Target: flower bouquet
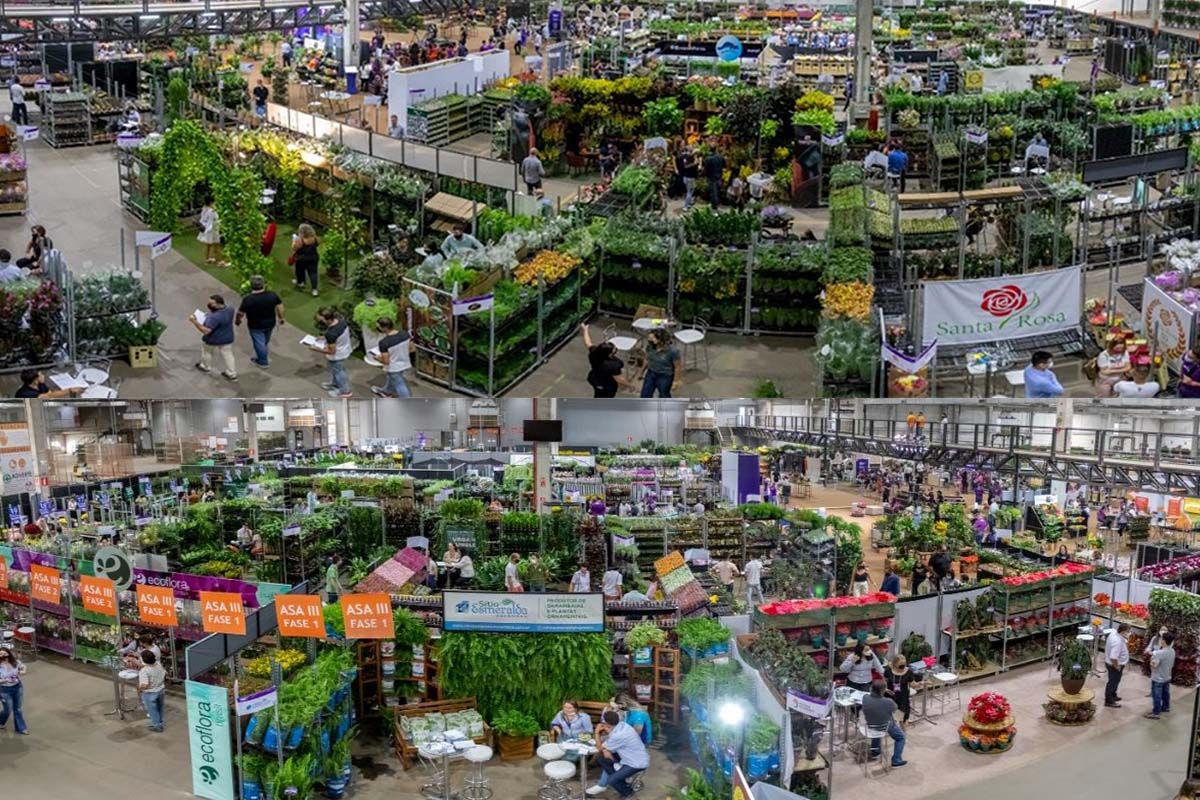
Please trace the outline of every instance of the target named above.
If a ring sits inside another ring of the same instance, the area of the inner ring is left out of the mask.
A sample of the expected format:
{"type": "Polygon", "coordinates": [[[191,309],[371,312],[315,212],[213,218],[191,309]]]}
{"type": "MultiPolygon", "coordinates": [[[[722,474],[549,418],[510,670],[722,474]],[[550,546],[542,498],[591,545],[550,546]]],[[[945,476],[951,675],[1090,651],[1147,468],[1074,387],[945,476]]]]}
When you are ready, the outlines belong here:
{"type": "Polygon", "coordinates": [[[974,752],[989,753],[997,753],[1006,751],[1011,748],[1016,732],[1011,705],[1006,698],[996,692],[984,692],[972,698],[968,704],[968,710],[959,729],[960,743],[964,748],[974,752]]]}
{"type": "Polygon", "coordinates": [[[968,712],[973,721],[985,725],[994,725],[1011,717],[1011,704],[1004,696],[994,692],[985,692],[972,697],[968,704],[968,712]]]}

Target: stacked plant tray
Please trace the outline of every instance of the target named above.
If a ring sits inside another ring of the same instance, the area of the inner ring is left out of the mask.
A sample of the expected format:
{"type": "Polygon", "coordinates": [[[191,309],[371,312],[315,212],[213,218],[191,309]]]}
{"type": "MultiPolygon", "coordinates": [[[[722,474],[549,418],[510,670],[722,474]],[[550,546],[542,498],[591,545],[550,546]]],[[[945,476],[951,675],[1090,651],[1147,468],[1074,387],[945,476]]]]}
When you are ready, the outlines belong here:
{"type": "Polygon", "coordinates": [[[686,614],[703,607],[708,604],[708,596],[678,551],[674,551],[654,562],[655,571],[664,594],[677,604],[681,613],[686,614]]]}
{"type": "Polygon", "coordinates": [[[88,96],[81,92],[48,93],[45,107],[47,123],[42,132],[43,137],[51,146],[57,148],[91,144],[91,126],[89,102],[88,96]]]}
{"type": "Polygon", "coordinates": [[[452,94],[410,107],[408,111],[406,131],[408,138],[433,146],[444,146],[482,131],[491,130],[492,116],[490,109],[483,109],[484,99],[479,96],[465,97],[461,95],[452,94]]]}
{"type": "Polygon", "coordinates": [[[19,153],[0,154],[0,214],[21,214],[25,212],[27,205],[27,180],[26,163],[23,155],[19,153]]]}

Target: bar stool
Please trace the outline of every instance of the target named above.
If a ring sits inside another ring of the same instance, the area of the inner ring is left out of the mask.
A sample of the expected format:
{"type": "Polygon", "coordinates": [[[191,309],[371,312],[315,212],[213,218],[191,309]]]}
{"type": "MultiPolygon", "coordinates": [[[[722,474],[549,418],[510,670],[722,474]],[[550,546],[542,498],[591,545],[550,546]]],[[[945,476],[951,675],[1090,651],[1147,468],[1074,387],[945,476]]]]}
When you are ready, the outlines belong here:
{"type": "MultiPolygon", "coordinates": [[[[536,751],[537,757],[546,763],[546,767],[553,763],[558,762],[565,757],[566,752],[560,745],[553,743],[547,743],[539,746],[536,751]]],[[[567,800],[567,794],[562,784],[551,779],[540,787],[538,791],[538,800],[567,800]]],[[[546,773],[550,778],[548,769],[546,773]]]]}
{"type": "Polygon", "coordinates": [[[493,753],[492,748],[480,744],[467,750],[464,755],[465,760],[474,768],[468,770],[460,795],[463,800],[490,800],[493,794],[490,784],[483,771],[484,764],[491,760],[493,753]]]}
{"type": "Polygon", "coordinates": [[[934,694],[940,705],[940,715],[944,715],[946,711],[946,705],[953,689],[953,698],[957,709],[961,711],[961,688],[958,677],[955,673],[947,672],[939,672],[932,675],[934,694]]]}
{"type": "Polygon", "coordinates": [[[891,767],[891,761],[889,753],[891,738],[888,731],[889,723],[881,726],[870,726],[866,723],[865,717],[860,716],[856,726],[863,749],[862,760],[864,776],[869,776],[871,762],[877,757],[872,755],[873,740],[880,739],[878,759],[885,772],[889,772],[891,767]]]}
{"type": "Polygon", "coordinates": [[[574,764],[565,760],[548,761],[544,766],[544,772],[548,780],[538,791],[538,800],[571,800],[571,792],[566,782],[572,779],[576,773],[576,768],[574,764]]]}
{"type": "Polygon", "coordinates": [[[16,646],[15,651],[19,659],[25,662],[33,661],[37,659],[37,652],[33,639],[35,632],[34,627],[26,625],[17,628],[16,632],[21,638],[14,639],[16,646]]]}

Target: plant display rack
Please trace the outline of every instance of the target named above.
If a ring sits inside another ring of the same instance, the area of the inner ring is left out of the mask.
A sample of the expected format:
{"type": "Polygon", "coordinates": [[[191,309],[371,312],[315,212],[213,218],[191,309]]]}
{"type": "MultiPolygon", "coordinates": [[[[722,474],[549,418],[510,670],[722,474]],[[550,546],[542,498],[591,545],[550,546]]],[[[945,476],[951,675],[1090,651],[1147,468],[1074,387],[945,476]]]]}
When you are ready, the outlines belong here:
{"type": "Polygon", "coordinates": [[[59,148],[92,144],[92,134],[88,95],[82,92],[53,92],[47,94],[45,107],[46,125],[43,130],[43,137],[52,147],[59,148]]]}
{"type": "Polygon", "coordinates": [[[148,164],[137,156],[134,151],[127,149],[120,149],[117,154],[118,166],[119,192],[122,205],[129,212],[144,222],[148,219],[150,211],[150,169],[148,164]]]}
{"type": "MultiPolygon", "coordinates": [[[[21,214],[26,212],[29,185],[26,160],[19,148],[14,151],[10,146],[10,152],[0,154],[0,215],[21,214]]],[[[11,130],[5,127],[6,131],[11,130]]]]}
{"type": "Polygon", "coordinates": [[[69,308],[72,312],[70,334],[76,359],[81,360],[128,358],[131,346],[150,346],[157,343],[139,339],[139,329],[143,324],[140,318],[142,313],[152,309],[152,301],[147,290],[132,272],[115,269],[107,273],[95,272],[82,277],[69,273],[65,282],[69,308]]]}
{"type": "Polygon", "coordinates": [[[679,724],[680,712],[680,677],[681,659],[679,649],[667,646],[652,647],[650,664],[637,664],[630,655],[629,666],[629,690],[639,702],[646,706],[655,719],[675,725],[679,724]],[[644,692],[645,687],[649,689],[649,693],[644,692]]]}
{"type": "Polygon", "coordinates": [[[843,660],[860,641],[875,651],[881,661],[886,661],[893,642],[895,607],[895,597],[878,593],[866,598],[854,598],[855,604],[844,604],[851,598],[833,598],[829,600],[784,601],[765,604],[754,609],[752,617],[753,629],[778,629],[822,668],[837,672],[843,660]]]}
{"type": "Polygon", "coordinates": [[[605,604],[606,628],[613,631],[623,632],[630,630],[639,623],[650,622],[663,630],[672,630],[680,621],[680,612],[677,602],[668,601],[646,601],[610,602],[605,604]],[[627,616],[636,616],[638,619],[626,619],[627,616]]]}
{"type": "Polygon", "coordinates": [[[999,642],[1000,670],[1005,671],[1025,664],[1037,662],[1053,656],[1055,633],[1068,633],[1089,622],[1091,615],[1091,570],[1074,574],[1054,577],[1038,582],[1011,586],[1001,582],[993,585],[992,597],[995,608],[994,616],[1003,631],[991,635],[999,642]]]}
{"type": "Polygon", "coordinates": [[[494,117],[492,107],[486,106],[482,95],[465,96],[456,94],[442,96],[408,107],[406,137],[430,146],[441,147],[477,133],[490,131],[494,117]]]}

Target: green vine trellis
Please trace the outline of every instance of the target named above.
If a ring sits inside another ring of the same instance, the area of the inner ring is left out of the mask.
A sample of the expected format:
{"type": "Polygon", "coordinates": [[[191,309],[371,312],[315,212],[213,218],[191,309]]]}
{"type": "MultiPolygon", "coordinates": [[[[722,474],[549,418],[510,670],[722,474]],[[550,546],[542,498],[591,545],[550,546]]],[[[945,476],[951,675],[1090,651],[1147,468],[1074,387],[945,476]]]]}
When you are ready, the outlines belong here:
{"type": "Polygon", "coordinates": [[[239,291],[246,292],[251,275],[261,274],[269,278],[274,263],[261,254],[261,243],[267,221],[258,204],[263,188],[262,180],[252,171],[229,166],[219,142],[192,120],[177,120],[164,135],[161,154],[154,174],[151,197],[150,222],[155,229],[172,232],[180,230],[180,216],[186,203],[199,184],[206,182],[212,191],[215,209],[219,216],[224,255],[239,280],[239,291]]]}

